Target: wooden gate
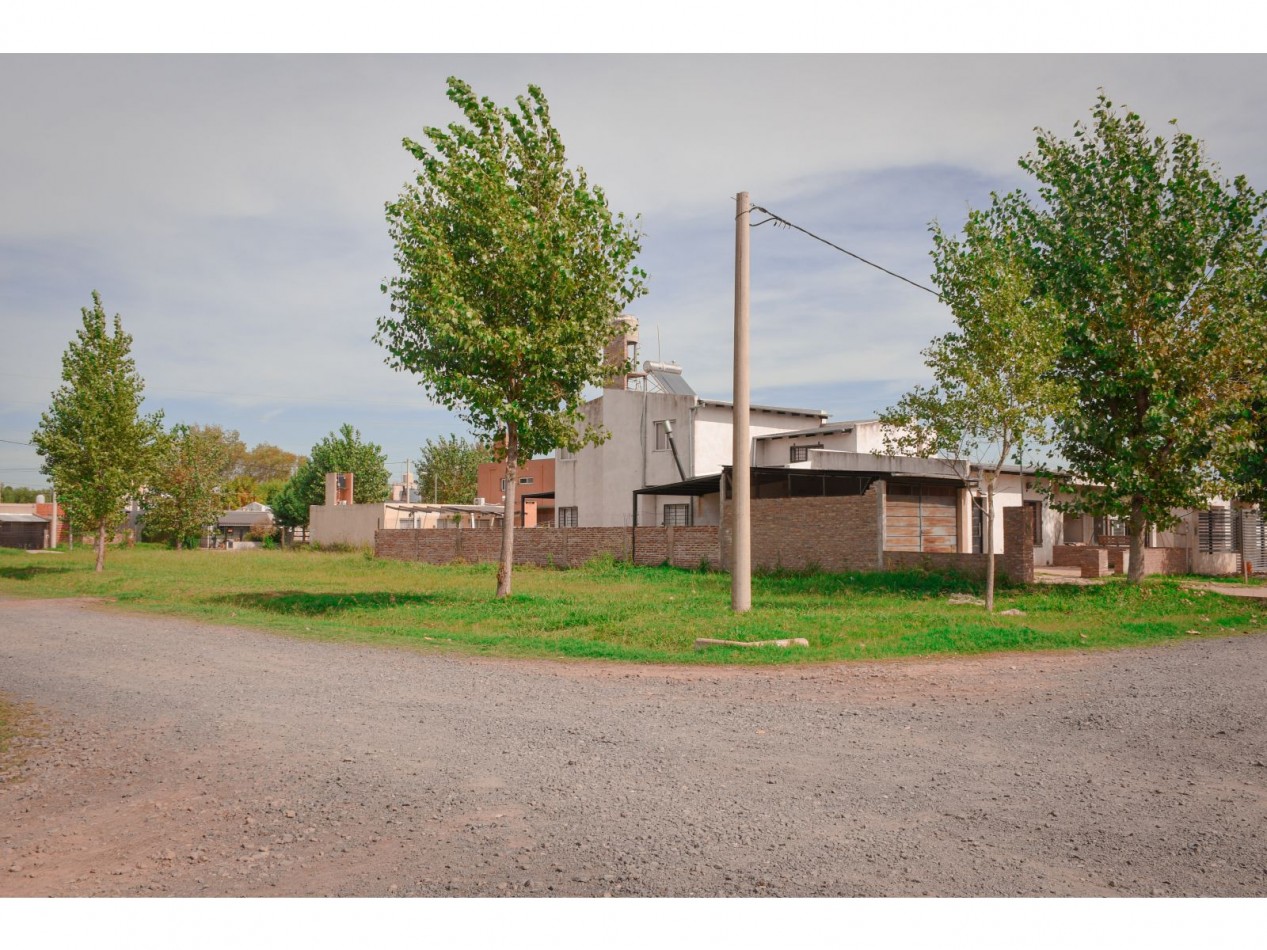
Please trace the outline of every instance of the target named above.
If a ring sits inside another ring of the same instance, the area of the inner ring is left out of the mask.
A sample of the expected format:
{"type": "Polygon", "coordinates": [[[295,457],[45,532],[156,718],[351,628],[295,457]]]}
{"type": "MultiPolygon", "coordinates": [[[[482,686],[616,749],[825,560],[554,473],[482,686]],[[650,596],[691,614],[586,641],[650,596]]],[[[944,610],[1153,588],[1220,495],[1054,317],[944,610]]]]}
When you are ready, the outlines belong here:
{"type": "Polygon", "coordinates": [[[890,483],[886,492],[885,531],[884,550],[935,553],[956,553],[958,549],[958,492],[956,487],[935,485],[890,483]]]}

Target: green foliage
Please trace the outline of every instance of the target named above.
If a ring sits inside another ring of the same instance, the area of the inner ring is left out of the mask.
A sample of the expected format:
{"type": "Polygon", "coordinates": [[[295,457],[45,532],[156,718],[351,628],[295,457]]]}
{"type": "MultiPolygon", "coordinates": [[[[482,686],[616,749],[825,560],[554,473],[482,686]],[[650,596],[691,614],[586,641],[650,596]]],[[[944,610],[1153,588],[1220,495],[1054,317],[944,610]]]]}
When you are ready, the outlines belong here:
{"type": "Polygon", "coordinates": [[[34,503],[38,495],[44,495],[47,502],[52,502],[52,488],[30,488],[17,486],[5,485],[0,487],[0,503],[12,503],[29,504],[34,503]]]}
{"type": "Polygon", "coordinates": [[[154,476],[144,497],[144,526],[146,537],[167,539],[179,549],[192,541],[195,545],[205,530],[229,507],[239,507],[220,489],[233,462],[233,445],[237,433],[227,434],[218,426],[201,427],[180,424],[165,438],[154,476]]]}
{"type": "Polygon", "coordinates": [[[93,307],[81,309],[83,324],[63,355],[62,386],[52,394],[51,402],[31,440],[44,460],[41,471],[50,476],[69,515],[77,528],[97,530],[97,570],[103,569],[106,536],[124,521],[126,500],[136,497],[154,472],[163,437],[161,412],[143,417],[139,412],[144,384],[131,357],[131,337],[123,332],[119,315],[115,315],[111,334],[98,292],[92,292],[93,307]]]}
{"type": "Polygon", "coordinates": [[[285,528],[292,528],[306,526],[309,520],[309,507],[294,477],[278,487],[267,497],[266,502],[273,511],[275,523],[285,528]]]}
{"type": "Polygon", "coordinates": [[[239,462],[239,470],[242,475],[251,479],[256,483],[283,482],[291,477],[303,461],[303,457],[268,443],[259,443],[253,448],[243,453],[239,462]]]}
{"type": "Polygon", "coordinates": [[[509,109],[477,97],[466,83],[450,77],[447,96],[461,109],[468,123],[424,130],[427,145],[405,138],[404,146],[422,166],[418,176],[386,210],[399,273],[383,290],[391,295],[391,315],[379,320],[376,340],[387,349],[389,366],[416,374],[430,396],[468,421],[476,437],[492,443],[511,426],[517,431],[521,450],[531,456],[562,446],[577,449],[600,436],[585,426],[579,410],[583,389],[603,382],[602,348],[616,336],[615,321],[625,305],[642,294],[644,273],[632,264],[640,248],[640,236],[622,214],[612,215],[602,189],[591,186],[584,171],[566,166],[563,142],[552,125],[545,96],[535,85],[509,109]]]}
{"type": "Polygon", "coordinates": [[[1044,206],[1029,215],[1033,267],[1040,291],[1056,302],[1064,312],[1065,336],[1056,371],[1074,393],[1068,408],[1056,416],[1056,446],[1071,472],[1086,484],[1076,509],[1128,518],[1132,539],[1132,578],[1146,524],[1168,525],[1174,509],[1203,505],[1209,491],[1218,487],[1213,466],[1221,442],[1234,437],[1246,405],[1262,387],[1267,337],[1267,275],[1263,257],[1265,200],[1240,177],[1222,181],[1198,140],[1177,130],[1170,139],[1151,134],[1138,114],[1119,110],[1101,93],[1090,125],[1077,123],[1072,141],[1040,131],[1036,152],[1020,162],[1037,180],[1044,206]]]}
{"type": "MultiPolygon", "coordinates": [[[[584,389],[607,381],[602,349],[619,334],[617,319],[626,305],[644,293],[645,272],[634,265],[641,241],[635,224],[610,211],[603,191],[589,182],[584,170],[570,168],[541,90],[532,85],[512,109],[476,96],[468,84],[450,77],[447,97],[462,110],[467,124],[424,128],[426,145],[406,138],[403,144],[422,166],[414,181],[385,209],[399,274],[381,289],[391,297],[391,315],[380,318],[375,338],[387,351],[388,366],[415,374],[429,396],[467,421],[477,439],[497,446],[507,463],[506,507],[513,511],[518,461],[562,447],[574,450],[606,438],[605,431],[588,423],[581,411],[584,389]]],[[[509,596],[513,545],[513,518],[504,520],[498,597],[509,596]]]]}
{"type": "Polygon", "coordinates": [[[324,504],[325,474],[332,472],[349,472],[353,474],[353,501],[358,504],[385,502],[390,497],[389,476],[386,467],[386,456],[379,445],[362,441],[361,433],[346,423],[313,446],[309,460],[302,463],[286,484],[275,492],[268,503],[273,509],[276,522],[287,527],[307,526],[309,519],[309,506],[324,504]]]}
{"type": "Polygon", "coordinates": [[[1065,402],[1065,389],[1050,377],[1063,340],[1059,313],[1051,302],[1037,295],[1025,261],[1023,241],[1008,199],[997,200],[990,212],[971,211],[960,240],[949,236],[936,224],[932,225],[934,278],[952,315],[956,329],[934,340],[922,353],[934,379],[932,387],[916,387],[883,415],[886,449],[898,454],[976,461],[996,476],[1001,465],[1015,459],[1021,446],[1042,446],[1048,439],[1047,421],[1065,402]]]}
{"type": "Polygon", "coordinates": [[[1232,428],[1234,434],[1219,446],[1218,466],[1230,495],[1267,507],[1267,396],[1261,396],[1248,402],[1241,410],[1232,428]]]}
{"type": "Polygon", "coordinates": [[[421,456],[417,469],[419,476],[418,487],[422,500],[454,504],[470,504],[477,494],[478,470],[481,464],[493,461],[493,453],[486,445],[452,435],[434,440],[428,439],[421,448],[421,456]]]}

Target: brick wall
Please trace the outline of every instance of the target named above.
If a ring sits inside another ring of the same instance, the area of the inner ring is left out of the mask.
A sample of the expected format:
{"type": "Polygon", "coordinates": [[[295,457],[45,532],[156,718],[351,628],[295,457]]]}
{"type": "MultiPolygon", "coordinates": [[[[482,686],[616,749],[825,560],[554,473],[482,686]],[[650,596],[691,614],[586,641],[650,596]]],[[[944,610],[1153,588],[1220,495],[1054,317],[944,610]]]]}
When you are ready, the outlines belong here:
{"type": "Polygon", "coordinates": [[[1084,555],[1088,549],[1088,545],[1054,545],[1052,549],[1052,566],[1063,567],[1081,567],[1084,562],[1084,555]]]}
{"type": "Polygon", "coordinates": [[[1029,584],[1034,582],[1034,561],[1033,526],[1031,513],[1021,506],[1003,508],[1004,528],[1003,573],[1015,582],[1029,584]]]}
{"type": "MultiPolygon", "coordinates": [[[[883,491],[876,482],[861,496],[755,499],[751,502],[751,562],[754,569],[775,569],[801,570],[814,566],[830,572],[877,570],[881,568],[881,544],[883,491]]],[[[730,564],[731,526],[728,522],[720,530],[724,564],[730,564]]],[[[734,508],[727,504],[728,519],[734,508]]]]}
{"type": "MultiPolygon", "coordinates": [[[[984,554],[974,554],[897,551],[884,551],[885,570],[924,570],[942,572],[951,571],[980,579],[986,576],[988,556],[984,554]]],[[[1000,555],[996,555],[996,576],[1003,574],[1004,570],[1003,560],[1000,555]]]]}
{"type": "Polygon", "coordinates": [[[1183,547],[1158,547],[1154,548],[1145,548],[1145,574],[1183,574],[1189,572],[1188,559],[1188,550],[1183,547]]]}
{"type": "MultiPolygon", "coordinates": [[[[1125,573],[1129,550],[1120,546],[1104,547],[1085,545],[1058,545],[1053,547],[1053,566],[1081,566],[1098,563],[1098,559],[1088,560],[1088,552],[1100,551],[1104,553],[1106,573],[1125,573]]],[[[1188,550],[1182,547],[1156,547],[1144,549],[1145,574],[1180,574],[1188,572],[1188,550]]],[[[1093,573],[1083,576],[1101,576],[1093,573]]]]}
{"type": "Polygon", "coordinates": [[[1109,562],[1109,553],[1106,548],[1096,547],[1084,547],[1071,549],[1080,552],[1079,557],[1080,576],[1084,578],[1099,578],[1111,573],[1109,562]]]}
{"type": "MultiPolygon", "coordinates": [[[[607,555],[629,561],[633,547],[632,529],[625,527],[582,527],[572,528],[532,527],[515,530],[515,563],[549,567],[578,567],[598,556],[607,555]]],[[[497,530],[416,529],[412,530],[379,530],[375,532],[375,553],[378,557],[443,564],[461,560],[470,563],[495,563],[500,555],[501,532],[497,530]]],[[[718,530],[715,526],[683,527],[652,527],[637,528],[636,563],[656,565],[667,562],[677,567],[696,568],[703,562],[715,569],[719,567],[718,530]]]]}

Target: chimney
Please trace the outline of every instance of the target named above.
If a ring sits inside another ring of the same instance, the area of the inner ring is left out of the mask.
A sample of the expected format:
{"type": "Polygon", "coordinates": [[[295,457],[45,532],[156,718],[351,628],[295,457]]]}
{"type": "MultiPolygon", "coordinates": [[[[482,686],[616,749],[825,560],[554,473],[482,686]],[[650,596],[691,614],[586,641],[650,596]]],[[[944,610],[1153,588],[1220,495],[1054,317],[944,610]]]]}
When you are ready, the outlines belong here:
{"type": "Polygon", "coordinates": [[[353,503],[353,491],[354,473],[335,473],[331,472],[325,475],[325,506],[342,505],[349,505],[353,503]]]}
{"type": "Polygon", "coordinates": [[[630,380],[644,378],[645,374],[637,369],[637,354],[639,339],[637,318],[630,315],[623,315],[614,320],[614,329],[617,335],[604,349],[604,363],[612,370],[604,388],[626,390],[631,388],[630,380]]]}

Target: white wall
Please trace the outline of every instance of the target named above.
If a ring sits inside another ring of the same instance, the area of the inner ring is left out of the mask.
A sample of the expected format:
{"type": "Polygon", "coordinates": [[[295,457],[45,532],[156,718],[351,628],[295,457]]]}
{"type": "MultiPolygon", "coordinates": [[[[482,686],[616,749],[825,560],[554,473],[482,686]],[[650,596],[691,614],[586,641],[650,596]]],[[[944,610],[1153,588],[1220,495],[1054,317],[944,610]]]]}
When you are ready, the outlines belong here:
{"type": "MultiPolygon", "coordinates": [[[[703,401],[693,396],[609,389],[583,408],[588,422],[606,427],[611,437],[599,446],[587,446],[569,458],[558,452],[556,466],[556,508],[577,507],[579,526],[618,526],[632,523],[632,492],[641,487],[672,483],[682,480],[671,450],[655,448],[655,423],[671,419],[679,460],[686,478],[719,472],[732,458],[732,407],[703,401]]],[[[749,428],[753,436],[802,428],[814,423],[816,416],[753,409],[749,428]]],[[[639,496],[638,524],[659,524],[663,504],[691,500],[685,498],[639,496]]],[[[696,519],[716,517],[696,506],[696,519]]]]}

